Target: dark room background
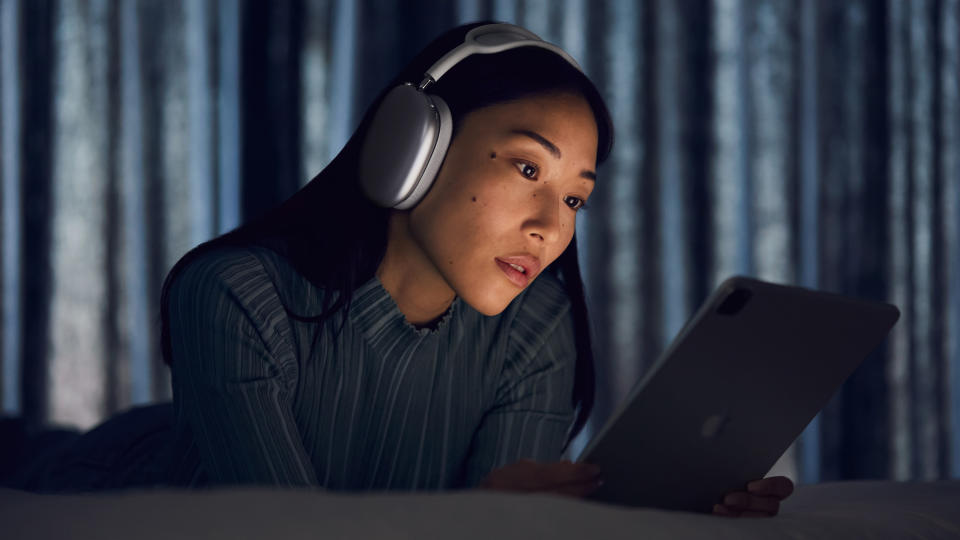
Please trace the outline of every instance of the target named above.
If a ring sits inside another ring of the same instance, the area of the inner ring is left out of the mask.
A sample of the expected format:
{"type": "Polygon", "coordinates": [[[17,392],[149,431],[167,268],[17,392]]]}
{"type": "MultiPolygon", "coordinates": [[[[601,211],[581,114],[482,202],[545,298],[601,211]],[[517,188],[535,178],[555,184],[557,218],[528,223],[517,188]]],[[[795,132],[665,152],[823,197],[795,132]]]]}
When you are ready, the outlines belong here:
{"type": "Polygon", "coordinates": [[[895,303],[903,314],[888,339],[861,366],[773,469],[803,483],[858,478],[929,479],[960,476],[960,0],[814,1],[758,0],[561,1],[211,0],[0,0],[0,244],[2,308],[0,395],[4,415],[21,415],[33,426],[54,425],[85,429],[130,406],[170,399],[169,372],[159,359],[159,292],[164,275],[187,250],[288,198],[336,156],[376,92],[425,44],[450,26],[483,18],[520,24],[571,53],[604,93],[616,122],[616,144],[576,228],[598,363],[598,406],[577,448],[598,428],[717,284],[735,273],[895,303]]]}

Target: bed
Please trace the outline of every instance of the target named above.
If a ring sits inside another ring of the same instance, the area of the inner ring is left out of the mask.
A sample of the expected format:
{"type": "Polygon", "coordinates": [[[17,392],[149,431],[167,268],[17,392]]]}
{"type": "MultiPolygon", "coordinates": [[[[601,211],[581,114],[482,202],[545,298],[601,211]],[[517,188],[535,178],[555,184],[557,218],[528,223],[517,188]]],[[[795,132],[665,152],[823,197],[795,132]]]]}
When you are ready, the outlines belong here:
{"type": "Polygon", "coordinates": [[[116,491],[66,495],[41,494],[0,488],[0,535],[5,539],[136,539],[199,538],[236,540],[246,538],[308,539],[319,538],[432,538],[671,539],[704,538],[733,539],[802,538],[960,538],[960,479],[934,482],[857,481],[799,485],[774,518],[733,518],[638,508],[625,508],[551,495],[466,491],[431,494],[349,494],[291,489],[241,488],[189,491],[168,489],[116,491]]]}

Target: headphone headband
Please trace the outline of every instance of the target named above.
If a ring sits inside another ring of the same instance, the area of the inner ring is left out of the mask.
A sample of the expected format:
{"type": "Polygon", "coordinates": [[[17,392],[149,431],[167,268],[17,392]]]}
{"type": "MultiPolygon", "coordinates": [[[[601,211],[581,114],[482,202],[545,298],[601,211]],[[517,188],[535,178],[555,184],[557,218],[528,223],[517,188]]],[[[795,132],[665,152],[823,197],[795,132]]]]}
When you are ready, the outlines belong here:
{"type": "Polygon", "coordinates": [[[491,54],[514,48],[525,46],[535,46],[549,50],[562,57],[575,68],[582,73],[582,69],[579,65],[569,54],[559,47],[543,40],[535,34],[524,28],[509,23],[497,23],[477,27],[469,31],[466,35],[463,43],[443,56],[427,70],[418,88],[423,90],[437,81],[456,64],[468,56],[475,54],[491,54]]]}

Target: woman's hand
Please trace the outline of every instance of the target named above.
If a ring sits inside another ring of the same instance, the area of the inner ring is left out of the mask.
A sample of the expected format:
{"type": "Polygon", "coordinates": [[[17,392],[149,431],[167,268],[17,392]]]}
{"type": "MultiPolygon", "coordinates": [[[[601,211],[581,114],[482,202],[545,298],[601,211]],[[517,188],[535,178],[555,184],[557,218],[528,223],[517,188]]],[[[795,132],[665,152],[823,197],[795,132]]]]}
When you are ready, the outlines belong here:
{"type": "Polygon", "coordinates": [[[793,492],[794,486],[789,478],[782,476],[776,476],[753,481],[747,485],[747,491],[732,492],[726,495],[722,504],[715,504],[713,514],[732,517],[768,517],[776,515],[779,509],[780,502],[793,492]]]}
{"type": "Polygon", "coordinates": [[[491,471],[477,486],[481,489],[526,492],[547,492],[576,497],[584,497],[602,485],[599,466],[583,463],[573,463],[567,460],[553,463],[539,463],[529,460],[522,460],[491,471]]]}

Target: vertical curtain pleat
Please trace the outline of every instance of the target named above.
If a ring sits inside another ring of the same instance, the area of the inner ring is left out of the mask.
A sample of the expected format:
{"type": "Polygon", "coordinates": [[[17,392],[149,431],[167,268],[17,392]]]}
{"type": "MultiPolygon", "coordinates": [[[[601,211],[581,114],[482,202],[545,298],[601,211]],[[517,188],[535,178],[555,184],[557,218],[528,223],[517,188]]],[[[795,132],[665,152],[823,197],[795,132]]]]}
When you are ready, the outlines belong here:
{"type": "MultiPolygon", "coordinates": [[[[244,65],[241,71],[242,105],[244,116],[244,126],[241,150],[243,216],[251,219],[262,214],[288,197],[301,186],[302,162],[300,158],[301,96],[300,58],[302,50],[302,2],[296,1],[279,2],[244,2],[242,12],[242,30],[244,35],[241,51],[244,65]]],[[[352,34],[356,29],[348,25],[343,30],[352,34]]],[[[361,9],[361,3],[357,2],[357,10],[361,9]]]]}
{"type": "Polygon", "coordinates": [[[587,0],[564,0],[561,9],[563,14],[561,36],[561,46],[580,63],[581,67],[586,68],[584,64],[587,45],[586,40],[586,30],[588,6],[587,0]]]}
{"type": "Polygon", "coordinates": [[[358,39],[357,15],[354,0],[334,0],[332,18],[334,23],[332,29],[332,52],[331,79],[337,82],[331,87],[330,98],[330,124],[328,130],[330,136],[328,155],[332,158],[347,141],[355,128],[354,121],[356,104],[354,99],[355,89],[355,78],[357,70],[356,40],[358,39]]]}
{"type": "Polygon", "coordinates": [[[358,114],[350,128],[351,133],[359,118],[372,102],[378,92],[393,76],[400,67],[400,57],[403,53],[403,47],[396,44],[414,41],[425,41],[426,36],[421,34],[420,21],[415,19],[409,20],[402,28],[390,23],[407,17],[402,8],[389,0],[367,0],[357,3],[357,17],[361,24],[379,28],[378,32],[363,35],[357,44],[357,56],[365,59],[365,66],[354,74],[358,81],[357,99],[355,104],[358,114]]]}
{"type": "Polygon", "coordinates": [[[517,23],[536,34],[544,40],[554,43],[559,43],[559,29],[551,16],[558,14],[559,10],[551,8],[549,0],[525,0],[521,5],[522,18],[517,23]]]}
{"type": "Polygon", "coordinates": [[[617,292],[604,307],[610,316],[609,356],[617,362],[607,368],[617,376],[606,380],[605,388],[619,400],[625,397],[641,373],[643,362],[652,360],[640,358],[638,352],[644,349],[636,330],[643,325],[640,307],[642,303],[640,272],[641,265],[649,263],[641,257],[637,240],[642,237],[642,206],[639,187],[643,180],[637,173],[644,156],[644,146],[637,136],[641,122],[645,89],[642,85],[642,58],[638,30],[642,24],[640,7],[633,3],[616,3],[610,11],[607,36],[605,40],[606,57],[603,64],[606,68],[605,98],[612,109],[617,111],[618,151],[612,155],[595,189],[608,191],[613,197],[607,199],[609,212],[602,217],[608,222],[609,250],[602,262],[610,288],[617,292]]]}
{"type": "Polygon", "coordinates": [[[128,376],[118,378],[129,382],[130,395],[121,399],[114,406],[118,408],[131,404],[149,403],[154,399],[151,386],[150,367],[154,358],[150,353],[150,320],[149,313],[150,284],[147,229],[150,216],[146,195],[141,80],[139,19],[136,4],[132,2],[119,4],[120,44],[120,99],[119,103],[120,119],[118,139],[120,150],[120,204],[123,212],[118,227],[123,235],[117,259],[122,270],[117,273],[120,278],[116,284],[119,298],[114,315],[113,326],[116,330],[115,355],[110,357],[109,362],[125,364],[122,372],[128,376]]]}
{"type": "MultiPolygon", "coordinates": [[[[819,245],[818,241],[819,203],[818,89],[818,62],[819,50],[817,36],[817,23],[818,11],[816,2],[803,2],[801,6],[800,25],[801,59],[799,116],[798,121],[800,128],[799,145],[800,149],[799,174],[799,263],[799,285],[814,289],[818,287],[819,245]]],[[[799,466],[802,481],[807,483],[816,482],[820,477],[820,414],[818,414],[805,429],[799,441],[799,466]]]]}
{"type": "MultiPolygon", "coordinates": [[[[240,224],[241,199],[240,152],[241,131],[242,127],[240,120],[240,17],[239,0],[220,0],[217,4],[217,21],[218,39],[217,43],[218,77],[216,90],[217,100],[217,157],[218,185],[217,234],[225,233],[240,224]]],[[[326,13],[323,13],[319,20],[326,20],[326,13]]],[[[327,66],[324,61],[321,66],[327,66]]]]}
{"type": "Polygon", "coordinates": [[[912,353],[914,376],[912,389],[915,399],[914,424],[916,443],[920,448],[915,474],[924,479],[935,479],[938,475],[938,463],[939,391],[936,382],[940,374],[934,359],[932,332],[934,253],[932,224],[934,208],[933,101],[933,76],[932,51],[935,35],[931,28],[933,15],[930,2],[909,2],[909,74],[912,90],[909,100],[908,113],[912,129],[908,148],[913,176],[910,210],[912,217],[911,251],[913,286],[911,297],[913,317],[912,353]]]}
{"type": "MultiPolygon", "coordinates": [[[[888,237],[885,203],[889,180],[886,158],[889,146],[886,113],[888,77],[883,60],[887,35],[884,23],[885,18],[884,3],[859,1],[848,6],[846,18],[850,27],[848,39],[854,39],[849,48],[850,80],[844,98],[845,108],[849,110],[854,128],[847,128],[855,153],[846,194],[848,207],[847,244],[852,247],[845,255],[845,284],[842,289],[851,295],[874,300],[886,300],[885,254],[888,237]]],[[[842,454],[842,477],[885,477],[889,468],[889,457],[886,450],[889,416],[885,404],[888,399],[885,371],[890,352],[883,345],[866,358],[840,391],[844,402],[842,454]]]]}
{"type": "Polygon", "coordinates": [[[689,315],[689,239],[688,224],[689,214],[684,211],[686,204],[685,195],[689,187],[688,171],[683,156],[684,119],[682,94],[687,90],[681,86],[686,80],[681,71],[684,67],[683,56],[687,51],[687,38],[682,32],[680,5],[671,0],[659,0],[655,3],[657,16],[655,24],[656,40],[656,77],[651,91],[655,92],[658,116],[655,136],[658,141],[658,168],[656,177],[649,180],[658,182],[660,193],[659,205],[660,269],[663,291],[663,301],[660,305],[662,341],[669,344],[689,315]]]}
{"type": "Polygon", "coordinates": [[[478,20],[480,20],[481,16],[480,6],[481,0],[457,0],[456,5],[456,12],[457,24],[464,24],[478,20]]]}
{"type": "Polygon", "coordinates": [[[943,0],[939,16],[940,86],[937,90],[940,94],[941,110],[939,116],[940,151],[941,219],[938,227],[945,234],[941,245],[945,253],[943,259],[944,274],[940,285],[948,292],[944,296],[948,301],[940,315],[946,323],[941,336],[945,366],[942,391],[945,398],[945,434],[943,445],[947,449],[949,468],[954,476],[960,476],[960,0],[943,0]]]}
{"type": "Polygon", "coordinates": [[[145,301],[151,324],[147,329],[141,330],[149,344],[148,373],[129,375],[146,378],[154,400],[169,399],[171,395],[169,370],[160,362],[159,339],[159,288],[166,274],[189,241],[188,228],[178,228],[189,223],[181,209],[187,206],[181,191],[169,190],[173,186],[181,185],[187,172],[182,169],[170,169],[184,157],[182,153],[170,151],[169,138],[177,142],[186,139],[185,134],[173,130],[169,127],[184,116],[183,101],[170,92],[168,69],[179,70],[186,64],[172,55],[182,34],[169,32],[168,26],[176,24],[177,19],[170,16],[178,8],[170,2],[152,1],[136,2],[137,56],[138,74],[141,79],[138,92],[141,106],[140,115],[141,152],[143,161],[142,182],[139,187],[144,204],[145,264],[147,295],[145,301]]]}
{"type": "Polygon", "coordinates": [[[331,143],[328,126],[331,120],[330,116],[329,97],[333,90],[331,83],[336,80],[329,77],[331,52],[329,45],[331,25],[329,16],[331,5],[330,0],[311,0],[306,3],[304,24],[304,41],[301,59],[302,133],[302,167],[305,173],[300,182],[305,185],[331,161],[337,150],[331,143]]]}
{"type": "MultiPolygon", "coordinates": [[[[823,50],[831,51],[830,55],[820,55],[818,72],[822,86],[838,89],[820,98],[818,113],[820,117],[818,137],[820,146],[820,161],[819,194],[821,235],[818,239],[820,252],[818,274],[818,289],[841,292],[845,283],[843,274],[847,261],[847,251],[853,247],[846,245],[845,216],[850,209],[845,208],[845,187],[849,179],[852,150],[857,141],[848,140],[852,120],[844,106],[846,96],[859,90],[848,88],[850,71],[858,68],[849,64],[849,46],[853,40],[845,37],[850,30],[846,13],[847,3],[820,3],[819,17],[820,27],[819,39],[823,50]]],[[[841,393],[836,393],[821,413],[821,476],[836,479],[841,469],[840,448],[842,433],[843,398],[841,393]]]]}
{"type": "Polygon", "coordinates": [[[888,405],[891,417],[890,443],[892,479],[907,480],[912,476],[912,404],[910,398],[910,355],[909,331],[914,317],[909,304],[909,249],[911,232],[908,209],[908,166],[907,147],[909,135],[906,104],[908,83],[905,14],[908,3],[891,0],[887,3],[889,40],[889,103],[888,107],[890,138],[889,172],[890,176],[889,205],[890,240],[889,251],[889,301],[901,308],[901,317],[889,336],[890,360],[887,365],[887,382],[890,394],[888,405]]]}
{"type": "Polygon", "coordinates": [[[21,146],[20,115],[21,102],[18,75],[20,71],[19,44],[20,0],[0,0],[0,112],[0,169],[2,208],[2,217],[0,245],[2,249],[2,311],[0,338],[2,345],[2,383],[0,389],[2,411],[6,414],[15,414],[21,410],[19,383],[21,372],[18,360],[21,356],[21,322],[23,315],[21,303],[21,245],[20,240],[22,215],[20,181],[21,175],[19,150],[21,146]]]}
{"type": "MultiPolygon", "coordinates": [[[[818,288],[876,300],[885,300],[885,268],[881,254],[886,250],[887,232],[884,205],[889,176],[885,158],[887,151],[885,120],[887,76],[881,62],[873,61],[867,51],[881,51],[886,37],[882,4],[860,1],[821,5],[819,9],[820,50],[830,50],[831,54],[818,54],[818,86],[821,90],[817,106],[819,139],[818,158],[820,204],[818,234],[821,248],[818,257],[818,288]]],[[[865,359],[820,414],[820,479],[885,476],[888,462],[885,439],[887,416],[885,405],[888,395],[884,371],[887,360],[887,352],[882,347],[865,359]]]]}
{"type": "Polygon", "coordinates": [[[141,26],[143,32],[144,60],[153,77],[155,89],[151,97],[157,104],[153,128],[157,133],[157,153],[155,166],[160,172],[159,200],[154,200],[158,212],[162,214],[163,267],[170,268],[180,256],[196,244],[193,240],[200,237],[197,231],[201,223],[208,223],[209,209],[198,215],[193,215],[189,202],[192,192],[189,173],[189,143],[190,139],[188,88],[189,62],[187,58],[184,3],[156,1],[141,3],[140,21],[153,21],[153,24],[141,26]],[[145,51],[156,51],[152,55],[145,51]]]}
{"type": "MultiPolygon", "coordinates": [[[[798,34],[795,22],[800,18],[795,5],[774,0],[758,0],[750,7],[752,23],[745,35],[748,39],[747,52],[750,66],[749,87],[751,114],[747,115],[753,123],[749,168],[752,200],[753,255],[755,277],[779,283],[795,283],[794,216],[795,210],[793,194],[796,186],[795,131],[783,128],[796,124],[794,113],[797,96],[794,79],[797,68],[793,63],[798,54],[794,49],[795,40],[782,38],[798,34]]],[[[770,474],[797,478],[794,451],[792,445],[774,466],[770,474]]]]}
{"type": "Polygon", "coordinates": [[[107,119],[114,113],[110,104],[107,72],[109,59],[107,23],[111,6],[106,0],[92,0],[86,3],[61,2],[55,13],[55,42],[53,125],[52,276],[54,293],[51,301],[49,369],[50,421],[89,427],[102,418],[105,412],[102,398],[106,360],[103,328],[106,320],[104,306],[107,292],[102,276],[106,268],[104,201],[107,197],[109,132],[107,119]]]}
{"type": "Polygon", "coordinates": [[[754,29],[747,34],[751,41],[749,51],[751,56],[750,91],[754,113],[750,116],[756,123],[754,128],[750,168],[753,179],[754,248],[757,276],[762,279],[786,283],[795,281],[794,232],[792,228],[794,211],[793,198],[796,182],[795,131],[783,128],[795,124],[794,110],[797,97],[795,79],[796,67],[793,62],[797,55],[793,40],[786,40],[781,36],[797,34],[795,22],[799,17],[795,5],[775,0],[758,1],[753,7],[754,29]]]}
{"type": "Polygon", "coordinates": [[[518,21],[519,10],[519,6],[516,0],[492,0],[492,19],[497,21],[512,22],[518,21]]]}
{"type": "Polygon", "coordinates": [[[20,381],[22,414],[28,429],[36,429],[49,419],[50,370],[49,354],[52,344],[49,338],[52,290],[52,210],[53,188],[55,80],[55,3],[48,0],[19,3],[19,81],[12,82],[20,85],[19,145],[16,150],[23,153],[20,160],[20,177],[12,180],[19,182],[20,198],[16,202],[22,210],[19,234],[20,251],[16,255],[20,270],[20,312],[22,319],[20,339],[20,381]],[[34,57],[43,58],[42,62],[32,61],[34,57]]]}
{"type": "Polygon", "coordinates": [[[215,229],[215,212],[214,197],[215,179],[212,146],[213,126],[217,125],[214,114],[210,75],[210,29],[208,23],[208,2],[184,2],[184,45],[186,65],[186,95],[188,120],[187,133],[187,177],[189,188],[190,212],[192,220],[190,243],[196,245],[212,237],[215,229]]]}
{"type": "MultiPolygon", "coordinates": [[[[820,100],[819,122],[821,146],[820,157],[821,230],[828,233],[820,237],[821,249],[818,288],[836,292],[857,293],[858,272],[865,270],[864,248],[868,240],[859,228],[864,215],[857,202],[863,200],[864,113],[869,101],[863,97],[869,93],[861,55],[864,47],[865,6],[859,1],[824,6],[821,13],[823,47],[834,52],[826,57],[821,56],[819,75],[824,85],[838,89],[820,100]]],[[[859,405],[856,400],[859,396],[853,384],[847,384],[833,398],[821,414],[821,473],[824,478],[839,478],[845,467],[843,447],[852,426],[844,425],[844,419],[859,405]]],[[[871,365],[866,360],[856,374],[859,378],[871,365]]],[[[876,274],[879,268],[869,269],[876,274]]]]}
{"type": "Polygon", "coordinates": [[[745,199],[749,193],[746,155],[749,149],[746,130],[747,100],[741,72],[745,67],[742,41],[744,12],[742,2],[737,0],[716,0],[714,4],[710,44],[714,57],[712,88],[713,114],[711,120],[712,142],[709,191],[713,233],[710,241],[714,253],[710,281],[716,285],[733,274],[751,274],[750,255],[743,247],[748,245],[748,233],[746,217],[750,215],[745,199]]]}

